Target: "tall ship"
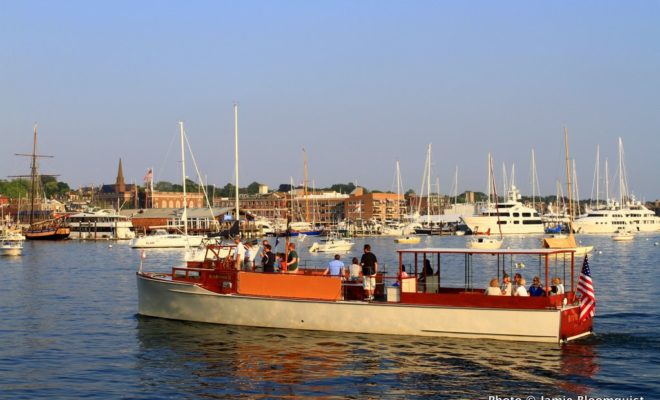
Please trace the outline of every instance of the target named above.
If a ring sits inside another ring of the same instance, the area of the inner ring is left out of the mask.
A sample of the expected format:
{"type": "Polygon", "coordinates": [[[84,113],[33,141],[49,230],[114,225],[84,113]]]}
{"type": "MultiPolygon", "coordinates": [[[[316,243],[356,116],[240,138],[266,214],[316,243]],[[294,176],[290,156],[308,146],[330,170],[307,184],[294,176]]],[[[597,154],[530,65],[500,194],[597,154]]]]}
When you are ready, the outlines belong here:
{"type": "Polygon", "coordinates": [[[543,221],[539,213],[534,209],[523,204],[519,201],[521,197],[520,193],[515,185],[511,185],[507,195],[506,201],[499,203],[488,203],[477,216],[463,216],[462,218],[465,224],[474,232],[499,232],[501,227],[501,234],[540,234],[544,233],[544,228],[543,221]]]}
{"type": "Polygon", "coordinates": [[[31,175],[27,176],[16,176],[23,178],[27,177],[31,178],[30,202],[29,225],[23,232],[24,236],[29,240],[60,240],[67,239],[70,233],[70,229],[63,225],[63,218],[56,218],[39,221],[34,221],[36,201],[39,195],[37,187],[42,183],[38,171],[38,164],[37,159],[45,157],[53,157],[51,156],[37,154],[37,124],[34,125],[33,149],[31,154],[15,154],[19,156],[26,156],[31,158],[31,175]]]}
{"type": "Polygon", "coordinates": [[[91,210],[84,212],[73,214],[66,217],[66,224],[70,231],[70,238],[84,240],[101,240],[105,239],[124,240],[133,239],[135,235],[132,222],[129,217],[118,214],[114,210],[103,209],[99,210],[91,210]]]}

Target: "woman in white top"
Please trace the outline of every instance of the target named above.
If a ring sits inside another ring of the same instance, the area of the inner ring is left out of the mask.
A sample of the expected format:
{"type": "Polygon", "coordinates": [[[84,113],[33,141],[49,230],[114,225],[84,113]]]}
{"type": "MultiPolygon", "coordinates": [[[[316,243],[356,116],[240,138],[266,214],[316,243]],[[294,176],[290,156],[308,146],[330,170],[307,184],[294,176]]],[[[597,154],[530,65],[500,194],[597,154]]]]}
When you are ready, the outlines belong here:
{"type": "Polygon", "coordinates": [[[362,268],[357,257],[352,258],[352,263],[349,269],[349,280],[354,281],[360,280],[359,279],[362,268]]]}
{"type": "Polygon", "coordinates": [[[551,282],[552,284],[551,288],[552,292],[552,294],[564,294],[565,292],[563,284],[561,283],[561,279],[558,277],[554,277],[551,282]]]}
{"type": "Polygon", "coordinates": [[[519,296],[528,297],[529,295],[525,287],[526,281],[522,276],[519,280],[519,282],[520,286],[518,286],[513,294],[513,296],[519,296]]]}
{"type": "Polygon", "coordinates": [[[485,290],[484,294],[487,295],[502,295],[502,292],[499,286],[499,282],[497,278],[493,278],[490,282],[489,287],[485,290]]]}

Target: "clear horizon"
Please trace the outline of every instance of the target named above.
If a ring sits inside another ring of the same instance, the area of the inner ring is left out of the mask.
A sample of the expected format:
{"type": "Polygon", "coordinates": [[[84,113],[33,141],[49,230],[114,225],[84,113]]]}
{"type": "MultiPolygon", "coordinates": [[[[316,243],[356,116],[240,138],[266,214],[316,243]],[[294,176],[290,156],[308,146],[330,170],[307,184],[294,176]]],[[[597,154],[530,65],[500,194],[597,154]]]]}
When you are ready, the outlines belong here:
{"type": "MultiPolygon", "coordinates": [[[[399,159],[404,190],[421,191],[427,144],[433,143],[432,192],[438,178],[442,194],[452,195],[455,170],[458,166],[458,191],[487,192],[487,154],[492,152],[498,188],[503,186],[503,167],[510,183],[513,164],[516,182],[524,196],[531,196],[531,149],[535,149],[540,192],[545,196],[555,195],[557,180],[566,192],[563,128],[568,128],[570,157],[576,160],[580,199],[594,197],[595,146],[600,145],[600,198],[604,198],[604,160],[608,158],[610,197],[618,198],[617,139],[623,138],[628,188],[639,200],[652,201],[660,198],[658,150],[660,126],[660,23],[660,3],[600,1],[570,2],[436,2],[421,0],[405,3],[391,1],[337,2],[135,2],[92,3],[81,1],[48,2],[30,0],[4,3],[0,19],[1,132],[0,179],[29,172],[29,160],[13,155],[32,152],[32,124],[39,125],[38,153],[56,157],[40,161],[42,173],[55,173],[72,187],[115,183],[118,160],[122,159],[126,182],[141,184],[148,168],[155,168],[155,179],[180,183],[178,121],[182,119],[203,179],[219,188],[234,181],[234,139],[233,102],[239,103],[240,187],[255,181],[276,189],[278,184],[303,181],[304,148],[307,154],[309,182],[319,188],[349,182],[374,190],[396,192],[395,162],[399,159]]],[[[188,176],[197,182],[191,160],[187,155],[188,176]]]]}

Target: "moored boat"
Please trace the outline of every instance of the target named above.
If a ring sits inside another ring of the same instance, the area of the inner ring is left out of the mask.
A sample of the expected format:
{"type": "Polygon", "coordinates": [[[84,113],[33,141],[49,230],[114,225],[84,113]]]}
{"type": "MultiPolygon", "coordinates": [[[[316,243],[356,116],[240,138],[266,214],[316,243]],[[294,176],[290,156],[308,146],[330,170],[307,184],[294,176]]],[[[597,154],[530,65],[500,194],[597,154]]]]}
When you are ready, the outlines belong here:
{"type": "Polygon", "coordinates": [[[130,240],[129,245],[133,248],[179,248],[199,246],[202,242],[204,236],[198,235],[190,235],[178,233],[169,233],[164,229],[156,229],[152,234],[134,238],[130,240]]]}
{"type": "Polygon", "coordinates": [[[612,234],[612,239],[615,241],[630,241],[634,239],[634,236],[632,232],[628,230],[624,229],[619,229],[613,236],[612,234]]]}
{"type": "Polygon", "coordinates": [[[421,239],[419,236],[405,236],[403,237],[396,238],[395,237],[394,242],[400,244],[416,244],[420,243],[421,239]]]}
{"type": "Polygon", "coordinates": [[[581,319],[572,251],[547,249],[491,250],[428,248],[398,250],[399,267],[396,276],[377,275],[376,300],[366,301],[357,283],[322,274],[324,269],[300,268],[297,274],[236,271],[233,264],[231,246],[213,245],[208,247],[205,259],[172,268],[169,273],[142,271],[142,265],[136,274],[138,291],[138,314],[148,316],[179,320],[260,327],[367,333],[549,342],[569,341],[591,334],[592,318],[581,319]],[[553,276],[566,276],[566,293],[536,297],[487,296],[484,289],[490,277],[497,276],[513,265],[513,260],[531,265],[536,263],[547,288],[553,276]],[[432,259],[437,268],[435,286],[427,282],[423,287],[417,284],[424,262],[432,259]],[[407,278],[401,278],[404,264],[411,275],[407,278]],[[566,259],[557,260],[556,255],[569,254],[566,259]],[[464,282],[459,283],[456,277],[464,275],[464,282]]]}
{"type": "Polygon", "coordinates": [[[23,246],[23,240],[18,240],[0,239],[0,256],[14,256],[22,254],[23,246]]]}
{"type": "Polygon", "coordinates": [[[309,248],[309,252],[347,252],[351,250],[355,243],[351,240],[339,238],[337,235],[332,235],[327,239],[323,239],[319,242],[314,242],[309,248]]]}

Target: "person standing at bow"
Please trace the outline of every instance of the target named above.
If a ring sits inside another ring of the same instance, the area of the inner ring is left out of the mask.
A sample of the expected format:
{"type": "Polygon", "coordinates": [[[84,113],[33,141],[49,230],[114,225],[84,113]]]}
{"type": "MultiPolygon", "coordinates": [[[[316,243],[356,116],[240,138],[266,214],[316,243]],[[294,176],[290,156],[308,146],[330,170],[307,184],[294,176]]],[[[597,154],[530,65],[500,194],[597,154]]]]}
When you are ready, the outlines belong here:
{"type": "Polygon", "coordinates": [[[361,258],[361,262],[360,263],[362,267],[363,277],[363,287],[365,292],[366,300],[373,300],[376,284],[376,279],[375,279],[378,269],[378,265],[377,258],[374,253],[371,252],[371,246],[368,244],[364,244],[364,253],[361,258]]]}

